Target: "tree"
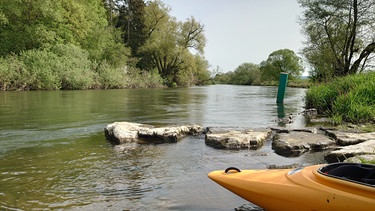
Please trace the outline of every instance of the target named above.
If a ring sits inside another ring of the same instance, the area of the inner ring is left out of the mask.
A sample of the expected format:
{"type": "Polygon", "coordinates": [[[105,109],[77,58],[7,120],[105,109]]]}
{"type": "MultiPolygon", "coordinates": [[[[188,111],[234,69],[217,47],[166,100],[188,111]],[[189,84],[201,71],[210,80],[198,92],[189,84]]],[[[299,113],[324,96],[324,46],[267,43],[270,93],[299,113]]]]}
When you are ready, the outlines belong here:
{"type": "Polygon", "coordinates": [[[303,70],[302,62],[301,58],[296,55],[292,50],[286,49],[281,49],[271,53],[266,61],[261,62],[260,66],[261,74],[261,81],[278,81],[280,73],[284,72],[289,74],[289,78],[293,80],[293,79],[298,77],[302,74],[303,70]]]}
{"type": "MultiPolygon", "coordinates": [[[[198,22],[193,18],[188,19],[186,22],[178,22],[175,18],[170,16],[169,13],[170,9],[161,2],[159,1],[153,1],[148,3],[145,9],[146,15],[146,31],[148,32],[148,36],[144,45],[139,48],[139,54],[143,56],[140,62],[140,66],[146,69],[156,68],[166,84],[178,83],[181,84],[188,84],[190,83],[185,83],[188,77],[185,77],[190,74],[197,76],[202,74],[196,74],[196,70],[192,70],[190,64],[197,65],[200,67],[209,65],[201,65],[203,64],[190,50],[197,52],[197,55],[203,54],[206,39],[203,33],[204,26],[198,22]],[[182,83],[181,78],[185,78],[185,82],[182,83]]],[[[198,68],[198,69],[203,71],[202,68],[198,68]]]]}
{"type": "Polygon", "coordinates": [[[300,5],[305,9],[301,22],[308,40],[305,47],[302,51],[312,69],[311,74],[317,80],[321,81],[336,76],[343,76],[364,71],[369,64],[371,64],[373,55],[375,50],[375,0],[352,0],[348,1],[334,0],[299,0],[300,5]]]}
{"type": "Polygon", "coordinates": [[[259,85],[260,83],[260,70],[258,65],[250,63],[243,63],[234,70],[231,80],[229,82],[230,84],[245,85],[259,85]]]}
{"type": "Polygon", "coordinates": [[[115,59],[117,64],[120,57],[123,60],[126,50],[117,40],[117,32],[109,30],[105,14],[105,10],[102,0],[83,0],[79,1],[71,0],[43,0],[23,1],[1,0],[0,9],[0,20],[4,20],[0,24],[0,56],[5,56],[11,53],[19,54],[19,52],[36,49],[48,49],[59,44],[73,44],[89,52],[90,59],[98,61],[105,60],[112,63],[111,59],[115,59]],[[112,53],[117,50],[117,57],[112,53]]]}
{"type": "Polygon", "coordinates": [[[136,57],[138,54],[138,48],[144,44],[147,38],[147,33],[145,30],[145,16],[146,18],[145,9],[145,4],[143,0],[122,0],[117,2],[117,7],[119,7],[119,13],[117,22],[116,27],[121,29],[123,33],[122,34],[123,40],[126,45],[130,47],[132,51],[132,55],[136,57]]]}
{"type": "Polygon", "coordinates": [[[191,48],[202,54],[204,53],[204,49],[206,41],[206,39],[204,35],[204,26],[198,22],[196,21],[194,17],[189,17],[180,27],[180,32],[179,45],[187,49],[191,48]]]}

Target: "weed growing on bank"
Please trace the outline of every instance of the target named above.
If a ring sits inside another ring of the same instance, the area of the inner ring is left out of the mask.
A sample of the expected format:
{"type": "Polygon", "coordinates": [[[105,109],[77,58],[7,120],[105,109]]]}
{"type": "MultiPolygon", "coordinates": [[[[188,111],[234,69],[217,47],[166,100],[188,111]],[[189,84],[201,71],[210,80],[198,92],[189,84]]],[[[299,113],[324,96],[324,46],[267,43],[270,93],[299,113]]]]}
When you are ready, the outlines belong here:
{"type": "Polygon", "coordinates": [[[315,86],[311,86],[309,90],[306,93],[306,108],[316,108],[319,114],[330,117],[333,124],[340,124],[344,122],[357,123],[375,122],[375,72],[353,75],[341,78],[335,78],[332,82],[315,86]]]}

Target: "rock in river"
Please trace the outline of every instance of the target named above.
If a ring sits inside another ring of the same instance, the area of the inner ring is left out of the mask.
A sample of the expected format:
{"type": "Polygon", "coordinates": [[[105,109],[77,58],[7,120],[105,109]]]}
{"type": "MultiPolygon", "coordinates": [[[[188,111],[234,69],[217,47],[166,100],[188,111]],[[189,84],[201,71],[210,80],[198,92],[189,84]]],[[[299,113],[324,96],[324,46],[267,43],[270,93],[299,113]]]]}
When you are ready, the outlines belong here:
{"type": "Polygon", "coordinates": [[[238,131],[238,130],[217,131],[214,129],[210,129],[207,133],[205,137],[205,141],[206,145],[216,148],[221,149],[257,149],[262,146],[264,141],[269,137],[271,133],[271,129],[265,129],[257,131],[251,130],[238,131]]]}
{"type": "Polygon", "coordinates": [[[358,144],[341,147],[340,149],[332,151],[324,157],[327,162],[341,162],[348,158],[359,155],[375,155],[375,139],[371,139],[373,140],[368,140],[358,144]]]}
{"type": "Polygon", "coordinates": [[[365,133],[357,133],[347,132],[335,130],[326,130],[326,134],[336,140],[337,145],[344,146],[356,144],[361,143],[370,139],[375,139],[375,132],[365,133]]]}
{"type": "Polygon", "coordinates": [[[153,126],[145,124],[134,123],[128,122],[117,122],[110,124],[104,129],[107,140],[113,144],[119,144],[132,142],[141,143],[171,143],[176,142],[180,139],[187,135],[198,135],[204,133],[204,128],[198,125],[189,125],[177,126],[159,127],[157,128],[153,126]]]}
{"type": "Polygon", "coordinates": [[[305,152],[312,151],[318,151],[332,148],[335,144],[335,141],[330,139],[326,136],[320,134],[316,134],[307,132],[292,131],[288,133],[280,133],[274,136],[274,139],[272,143],[272,147],[277,154],[285,156],[298,156],[305,152]]]}

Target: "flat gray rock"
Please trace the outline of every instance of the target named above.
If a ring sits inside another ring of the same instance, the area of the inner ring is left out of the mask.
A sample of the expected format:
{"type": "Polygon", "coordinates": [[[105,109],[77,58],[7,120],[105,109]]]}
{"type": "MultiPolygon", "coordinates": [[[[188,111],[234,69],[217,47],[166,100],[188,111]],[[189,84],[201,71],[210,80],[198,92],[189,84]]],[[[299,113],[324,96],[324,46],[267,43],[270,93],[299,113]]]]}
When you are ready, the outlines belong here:
{"type": "Polygon", "coordinates": [[[287,156],[298,156],[305,152],[312,151],[319,151],[332,148],[335,144],[335,141],[324,135],[307,132],[300,132],[292,131],[288,133],[282,133],[275,135],[272,143],[272,147],[275,152],[280,155],[287,156]]]}
{"type": "Polygon", "coordinates": [[[331,151],[330,153],[325,156],[325,160],[328,162],[341,162],[351,157],[357,156],[360,155],[375,155],[375,139],[371,140],[368,140],[364,142],[354,145],[344,146],[339,148],[339,149],[331,151]]]}
{"type": "Polygon", "coordinates": [[[337,145],[344,146],[356,144],[361,143],[368,140],[373,139],[375,139],[375,132],[367,133],[359,133],[347,132],[335,130],[326,130],[326,134],[336,140],[337,145]]]}
{"type": "Polygon", "coordinates": [[[259,131],[250,130],[240,131],[234,130],[230,130],[214,132],[218,130],[213,130],[208,132],[205,137],[205,141],[206,145],[216,148],[221,149],[257,149],[262,146],[264,141],[269,137],[271,133],[271,129],[266,129],[259,131]]]}
{"type": "Polygon", "coordinates": [[[171,143],[176,142],[182,138],[187,135],[199,135],[204,132],[204,128],[198,125],[190,125],[176,126],[162,127],[156,128],[153,126],[145,124],[134,123],[128,122],[116,122],[111,124],[110,124],[104,129],[105,133],[106,139],[113,144],[132,143],[130,142],[143,143],[171,143]]]}

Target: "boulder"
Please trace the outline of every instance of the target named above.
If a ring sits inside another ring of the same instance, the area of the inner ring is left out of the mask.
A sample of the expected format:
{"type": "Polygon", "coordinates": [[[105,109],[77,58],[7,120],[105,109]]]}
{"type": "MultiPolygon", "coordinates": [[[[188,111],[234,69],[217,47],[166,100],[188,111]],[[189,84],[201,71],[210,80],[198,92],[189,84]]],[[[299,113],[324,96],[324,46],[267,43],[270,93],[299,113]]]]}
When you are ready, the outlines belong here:
{"type": "Polygon", "coordinates": [[[221,131],[213,130],[208,131],[205,136],[205,141],[206,145],[216,148],[221,149],[257,149],[262,146],[264,141],[269,137],[271,133],[271,129],[264,129],[259,131],[249,130],[239,131],[235,130],[221,131]],[[213,133],[212,131],[217,131],[213,133]]]}
{"type": "Polygon", "coordinates": [[[141,129],[147,130],[151,128],[153,128],[153,126],[149,125],[136,123],[126,122],[114,122],[114,123],[107,125],[105,129],[104,128],[106,139],[113,144],[117,144],[133,142],[137,142],[138,140],[138,131],[143,130],[141,129]]]}
{"type": "Polygon", "coordinates": [[[305,152],[310,151],[319,151],[327,149],[331,149],[335,145],[335,141],[330,139],[324,135],[307,132],[290,131],[289,133],[282,133],[275,135],[272,144],[272,149],[278,154],[284,156],[298,156],[305,152]]]}
{"type": "Polygon", "coordinates": [[[375,139],[371,139],[373,140],[368,140],[358,144],[354,145],[344,146],[336,150],[331,151],[331,152],[324,157],[326,161],[330,163],[335,162],[341,162],[351,157],[355,156],[368,154],[371,155],[375,155],[375,139]]]}
{"type": "Polygon", "coordinates": [[[326,135],[331,137],[335,139],[337,144],[338,145],[342,146],[346,146],[360,143],[371,139],[375,139],[375,132],[367,133],[357,133],[349,132],[334,130],[326,130],[326,135]]]}
{"type": "Polygon", "coordinates": [[[113,144],[132,143],[130,142],[143,143],[171,143],[176,142],[182,138],[187,135],[200,135],[205,131],[204,128],[198,125],[173,126],[156,128],[153,126],[145,124],[134,123],[128,122],[116,122],[111,124],[110,124],[104,129],[105,133],[106,139],[113,144]]]}

